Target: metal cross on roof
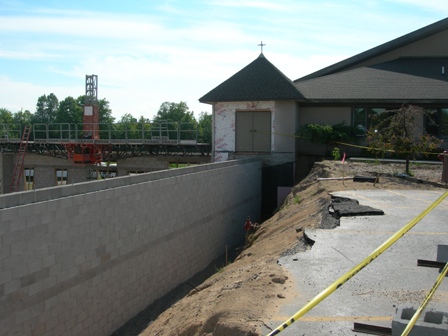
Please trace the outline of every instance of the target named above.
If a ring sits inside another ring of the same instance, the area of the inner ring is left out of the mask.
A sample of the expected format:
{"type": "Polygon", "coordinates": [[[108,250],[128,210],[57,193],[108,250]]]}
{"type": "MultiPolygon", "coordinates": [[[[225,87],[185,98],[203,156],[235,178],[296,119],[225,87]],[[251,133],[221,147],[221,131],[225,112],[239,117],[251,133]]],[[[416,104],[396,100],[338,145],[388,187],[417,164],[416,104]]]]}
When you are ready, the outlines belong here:
{"type": "Polygon", "coordinates": [[[257,45],[261,47],[261,54],[263,51],[263,46],[267,45],[262,43],[264,42],[261,41],[261,43],[257,45]]]}

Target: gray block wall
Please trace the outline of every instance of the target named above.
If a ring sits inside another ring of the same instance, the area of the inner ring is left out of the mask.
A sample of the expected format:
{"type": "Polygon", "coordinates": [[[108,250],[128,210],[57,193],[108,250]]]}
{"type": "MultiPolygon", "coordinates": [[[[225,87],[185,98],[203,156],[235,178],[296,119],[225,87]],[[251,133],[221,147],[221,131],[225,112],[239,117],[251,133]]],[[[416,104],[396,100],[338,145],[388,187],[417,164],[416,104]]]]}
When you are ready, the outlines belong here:
{"type": "MultiPolygon", "coordinates": [[[[71,160],[66,160],[59,158],[54,158],[49,156],[30,153],[25,154],[24,168],[30,168],[34,169],[34,188],[37,189],[55,186],[56,184],[56,169],[65,169],[68,171],[67,184],[83,182],[87,180],[87,166],[78,164],[74,164],[71,160]]],[[[22,177],[20,181],[20,190],[24,190],[23,183],[24,185],[24,177],[22,177]]],[[[14,155],[14,166],[16,161],[16,155],[14,155]]]]}
{"type": "MultiPolygon", "coordinates": [[[[46,155],[41,155],[33,153],[27,153],[25,157],[24,168],[34,169],[34,188],[37,189],[52,187],[56,185],[56,169],[63,169],[67,170],[67,184],[79,183],[92,180],[88,176],[90,171],[96,169],[90,165],[79,164],[72,161],[46,155]]],[[[117,167],[118,175],[123,176],[129,175],[129,172],[153,172],[170,168],[166,157],[148,156],[120,159],[117,167]]],[[[0,193],[9,193],[13,173],[17,158],[16,153],[0,152],[0,193]]],[[[24,190],[24,175],[21,176],[19,190],[24,190]]]]}
{"type": "Polygon", "coordinates": [[[153,157],[144,156],[138,157],[122,159],[119,161],[118,168],[118,176],[124,176],[129,175],[129,172],[136,172],[144,170],[146,172],[151,172],[170,168],[169,167],[169,162],[165,160],[159,160],[157,156],[153,157]]]}
{"type": "Polygon", "coordinates": [[[4,153],[0,152],[0,180],[1,178],[0,194],[9,192],[11,187],[12,173],[13,175],[14,165],[14,161],[15,155],[11,153],[4,153]]]}
{"type": "Polygon", "coordinates": [[[255,159],[212,164],[44,189],[0,196],[0,335],[108,335],[149,304],[206,267],[213,260],[225,252],[226,245],[232,248],[242,242],[244,237],[243,227],[244,219],[248,214],[256,220],[260,213],[261,195],[261,162],[255,159]]]}
{"type": "MultiPolygon", "coordinates": [[[[448,335],[448,313],[430,309],[428,310],[424,310],[415,324],[409,333],[409,336],[419,336],[423,335],[434,336],[444,336],[448,335]]],[[[392,323],[392,336],[400,336],[406,328],[408,324],[413,317],[417,309],[411,306],[411,307],[402,305],[397,307],[396,314],[392,323]]]]}

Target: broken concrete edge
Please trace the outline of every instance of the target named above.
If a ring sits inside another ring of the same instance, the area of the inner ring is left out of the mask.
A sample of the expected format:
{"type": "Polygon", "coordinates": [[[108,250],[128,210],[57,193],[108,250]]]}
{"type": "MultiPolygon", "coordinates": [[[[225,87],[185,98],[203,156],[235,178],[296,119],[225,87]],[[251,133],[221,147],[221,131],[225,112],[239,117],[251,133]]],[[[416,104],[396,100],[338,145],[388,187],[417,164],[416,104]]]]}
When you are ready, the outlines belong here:
{"type": "Polygon", "coordinates": [[[303,236],[306,243],[312,246],[315,242],[316,234],[316,229],[312,228],[305,228],[303,231],[303,236]]]}
{"type": "Polygon", "coordinates": [[[338,219],[342,217],[367,216],[384,215],[384,211],[379,209],[374,208],[369,206],[359,204],[359,201],[355,199],[340,197],[335,197],[331,195],[332,198],[330,203],[329,210],[330,214],[334,217],[338,219]]]}
{"type": "MultiPolygon", "coordinates": [[[[316,241],[316,231],[322,229],[326,230],[330,229],[334,229],[340,225],[340,217],[361,216],[384,215],[383,211],[372,208],[368,206],[359,205],[358,200],[346,197],[337,196],[330,194],[331,198],[326,204],[327,211],[323,211],[321,223],[318,228],[305,228],[301,226],[295,228],[295,232],[298,233],[303,232],[301,240],[306,246],[312,247],[316,241]],[[351,203],[357,209],[352,213],[345,211],[340,211],[340,209],[334,209],[334,204],[350,206],[351,203]]],[[[281,256],[291,255],[299,252],[296,247],[300,245],[300,242],[298,245],[285,251],[281,256]]]]}

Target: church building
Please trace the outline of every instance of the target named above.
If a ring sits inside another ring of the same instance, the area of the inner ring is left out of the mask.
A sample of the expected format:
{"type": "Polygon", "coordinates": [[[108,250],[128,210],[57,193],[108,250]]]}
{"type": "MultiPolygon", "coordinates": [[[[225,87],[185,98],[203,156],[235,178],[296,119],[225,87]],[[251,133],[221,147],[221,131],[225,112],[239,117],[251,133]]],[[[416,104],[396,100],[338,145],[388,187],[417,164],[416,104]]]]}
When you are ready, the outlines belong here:
{"type": "MultiPolygon", "coordinates": [[[[308,124],[342,124],[357,126],[361,143],[365,132],[369,127],[370,116],[406,105],[414,105],[424,108],[432,114],[431,120],[419,120],[423,132],[448,140],[448,42],[448,18],[446,18],[303,77],[292,81],[277,69],[262,53],[252,62],[199,99],[203,103],[211,104],[213,112],[213,128],[212,161],[216,162],[255,156],[262,158],[266,167],[288,167],[280,170],[286,179],[278,184],[292,184],[298,181],[313,162],[328,154],[328,147],[307,142],[294,136],[300,126],[308,124]]],[[[348,147],[343,150],[352,155],[359,154],[359,149],[348,147]]],[[[442,146],[448,148],[447,140],[442,146]]]]}

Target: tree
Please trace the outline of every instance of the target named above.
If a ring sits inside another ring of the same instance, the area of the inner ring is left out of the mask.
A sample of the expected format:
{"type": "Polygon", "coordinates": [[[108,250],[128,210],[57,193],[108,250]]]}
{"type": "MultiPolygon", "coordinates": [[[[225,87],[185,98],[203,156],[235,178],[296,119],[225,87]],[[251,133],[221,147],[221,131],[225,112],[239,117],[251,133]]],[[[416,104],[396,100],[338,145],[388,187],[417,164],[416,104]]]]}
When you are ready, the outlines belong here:
{"type": "Polygon", "coordinates": [[[195,117],[193,112],[189,111],[188,105],[184,102],[177,103],[169,102],[162,103],[156,116],[154,119],[154,122],[176,122],[180,123],[181,122],[196,123],[195,117]]]}
{"type": "Polygon", "coordinates": [[[205,112],[201,112],[199,116],[198,127],[198,140],[199,142],[211,144],[212,140],[212,115],[205,112]]]}
{"type": "Polygon", "coordinates": [[[52,123],[55,121],[59,104],[58,98],[51,92],[48,96],[44,95],[38,98],[36,106],[36,111],[33,119],[33,123],[52,123]]]}
{"type": "Polygon", "coordinates": [[[26,111],[21,110],[13,114],[13,123],[15,124],[26,125],[30,126],[32,124],[33,114],[28,110],[24,110],[26,111]]]}
{"type": "Polygon", "coordinates": [[[119,123],[126,124],[136,123],[137,121],[137,119],[133,117],[130,113],[125,113],[121,118],[119,122],[119,123]]]}
{"type": "Polygon", "coordinates": [[[110,109],[109,102],[105,98],[98,100],[99,108],[99,117],[100,123],[112,124],[115,122],[115,118],[112,115],[112,110],[110,109]]]}
{"type": "Polygon", "coordinates": [[[130,113],[125,113],[117,123],[113,125],[114,127],[114,138],[121,139],[135,139],[141,137],[141,132],[138,131],[137,119],[133,117],[130,113]]]}
{"type": "Polygon", "coordinates": [[[153,124],[153,132],[159,136],[166,136],[170,139],[177,139],[179,135],[181,140],[197,140],[197,122],[194,116],[194,113],[190,111],[186,103],[184,102],[177,103],[169,102],[164,102],[160,107],[153,124]]]}
{"type": "Polygon", "coordinates": [[[12,112],[11,112],[5,108],[0,108],[0,124],[12,124],[13,122],[13,116],[12,112]]]}
{"type": "Polygon", "coordinates": [[[79,124],[83,122],[83,107],[79,103],[79,101],[70,96],[59,103],[59,106],[55,120],[56,123],[79,124]]]}
{"type": "Polygon", "coordinates": [[[396,110],[392,110],[381,114],[372,120],[372,127],[366,132],[369,149],[370,151],[378,153],[393,152],[405,158],[406,162],[406,174],[411,175],[409,167],[409,160],[417,154],[427,152],[438,148],[442,141],[425,133],[422,128],[418,126],[418,121],[424,120],[424,116],[430,117],[428,113],[420,107],[409,105],[396,110]]]}

